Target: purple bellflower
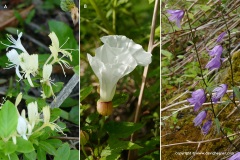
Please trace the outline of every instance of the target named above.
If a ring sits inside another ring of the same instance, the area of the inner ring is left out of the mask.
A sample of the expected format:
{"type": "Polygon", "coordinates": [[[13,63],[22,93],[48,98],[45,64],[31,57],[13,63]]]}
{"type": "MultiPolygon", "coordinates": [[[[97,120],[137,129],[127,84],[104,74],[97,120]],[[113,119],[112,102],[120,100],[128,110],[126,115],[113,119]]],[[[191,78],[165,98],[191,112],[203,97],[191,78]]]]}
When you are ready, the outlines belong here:
{"type": "Polygon", "coordinates": [[[221,65],[221,58],[217,56],[213,58],[207,63],[208,64],[204,67],[210,70],[217,69],[219,69],[221,65]]]}
{"type": "Polygon", "coordinates": [[[226,32],[222,32],[218,37],[216,41],[217,43],[221,43],[226,34],[226,32]]]}
{"type": "Polygon", "coordinates": [[[216,57],[220,58],[222,54],[223,50],[222,46],[220,45],[215,46],[212,50],[208,50],[207,48],[207,52],[208,51],[210,56],[212,57],[216,57]]]}
{"type": "Polygon", "coordinates": [[[196,124],[193,126],[197,126],[201,125],[202,121],[206,118],[207,114],[207,111],[201,111],[196,117],[193,122],[196,124]]]}
{"type": "Polygon", "coordinates": [[[209,131],[212,125],[212,120],[208,120],[207,123],[206,121],[202,128],[202,131],[204,135],[208,134],[209,131]]]}
{"type": "Polygon", "coordinates": [[[170,14],[169,20],[172,22],[175,22],[178,27],[178,28],[182,28],[181,27],[180,23],[184,15],[184,11],[182,10],[167,10],[167,13],[170,14]]]}
{"type": "Polygon", "coordinates": [[[240,160],[240,152],[238,152],[236,153],[227,160],[240,160]]]}
{"type": "Polygon", "coordinates": [[[221,98],[223,97],[227,90],[228,86],[225,84],[221,84],[220,86],[215,88],[213,91],[213,93],[214,93],[216,94],[212,96],[212,101],[215,103],[221,98]]]}
{"type": "Polygon", "coordinates": [[[199,89],[197,90],[192,93],[192,97],[187,99],[187,100],[190,104],[194,105],[194,111],[198,111],[199,109],[206,100],[206,98],[205,93],[203,89],[199,89]]]}

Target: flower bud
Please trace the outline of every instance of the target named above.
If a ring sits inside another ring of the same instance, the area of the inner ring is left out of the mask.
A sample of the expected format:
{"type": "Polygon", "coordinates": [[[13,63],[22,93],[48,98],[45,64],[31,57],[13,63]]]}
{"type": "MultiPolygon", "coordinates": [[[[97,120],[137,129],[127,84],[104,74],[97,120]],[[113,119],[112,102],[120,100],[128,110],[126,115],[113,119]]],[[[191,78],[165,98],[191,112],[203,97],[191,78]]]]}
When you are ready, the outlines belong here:
{"type": "Polygon", "coordinates": [[[97,109],[98,113],[104,116],[108,116],[111,115],[111,114],[113,110],[113,108],[112,101],[108,102],[104,102],[98,101],[97,104],[97,109]]]}
{"type": "Polygon", "coordinates": [[[80,130],[80,143],[81,145],[85,145],[88,141],[89,139],[89,135],[87,134],[88,133],[82,130],[80,130]]]}

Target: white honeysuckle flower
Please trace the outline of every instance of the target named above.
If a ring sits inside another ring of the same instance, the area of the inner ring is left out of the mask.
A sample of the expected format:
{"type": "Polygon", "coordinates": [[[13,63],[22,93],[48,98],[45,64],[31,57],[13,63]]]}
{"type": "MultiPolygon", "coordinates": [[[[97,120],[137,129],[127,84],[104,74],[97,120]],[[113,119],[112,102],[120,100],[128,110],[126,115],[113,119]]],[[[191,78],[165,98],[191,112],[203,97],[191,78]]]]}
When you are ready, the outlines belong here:
{"type": "Polygon", "coordinates": [[[66,42],[60,47],[59,46],[59,42],[58,38],[55,33],[56,32],[51,32],[49,35],[50,38],[52,42],[52,45],[51,45],[56,51],[54,54],[54,58],[57,58],[58,54],[58,52],[60,52],[64,55],[63,56],[69,57],[69,58],[72,62],[72,57],[70,52],[66,51],[68,50],[72,50],[70,49],[61,49],[61,48],[66,42]],[[57,55],[56,53],[57,51],[57,55]]]}
{"type": "Polygon", "coordinates": [[[35,76],[38,70],[38,56],[37,54],[29,55],[27,53],[23,53],[19,55],[20,59],[20,65],[22,69],[23,74],[24,72],[24,77],[28,79],[29,84],[33,87],[35,86],[33,84],[30,76],[32,75],[35,76]]]}
{"type": "Polygon", "coordinates": [[[13,49],[11,50],[9,52],[8,51],[6,55],[7,55],[9,61],[13,63],[11,64],[7,64],[7,69],[14,67],[15,67],[17,76],[20,78],[21,81],[22,77],[19,70],[20,63],[20,59],[19,55],[15,49],[13,49]]]}
{"type": "Polygon", "coordinates": [[[22,98],[22,92],[20,92],[17,97],[15,101],[15,106],[17,107],[20,102],[21,102],[22,98]]]}
{"type": "Polygon", "coordinates": [[[51,64],[45,64],[43,67],[43,79],[41,81],[42,83],[46,83],[47,85],[51,85],[51,81],[52,82],[50,75],[51,77],[52,69],[53,69],[51,64]]]}
{"type": "Polygon", "coordinates": [[[49,106],[45,106],[45,108],[44,106],[42,110],[43,112],[43,119],[45,124],[49,123],[50,119],[50,107],[49,106]]]}
{"type": "Polygon", "coordinates": [[[7,49],[7,51],[9,47],[10,47],[14,48],[19,49],[23,52],[27,53],[28,55],[28,53],[24,47],[23,46],[21,42],[21,39],[20,39],[22,35],[22,32],[19,33],[19,35],[17,30],[18,38],[19,39],[15,40],[12,35],[6,35],[8,36],[7,39],[14,45],[8,45],[1,42],[3,45],[8,46],[7,49]]]}
{"type": "Polygon", "coordinates": [[[26,135],[27,134],[28,124],[25,118],[21,116],[20,115],[18,119],[17,130],[18,134],[21,135],[26,141],[28,139],[26,135]]]}
{"type": "Polygon", "coordinates": [[[36,101],[34,102],[29,103],[27,107],[28,111],[28,116],[29,122],[31,126],[31,131],[34,127],[36,123],[37,124],[40,118],[39,119],[38,106],[36,101]]]}
{"type": "Polygon", "coordinates": [[[109,36],[105,36],[100,39],[105,44],[100,47],[96,49],[96,54],[93,58],[89,53],[87,56],[90,64],[94,72],[97,76],[99,80],[100,86],[100,101],[104,102],[108,102],[112,100],[115,93],[116,87],[118,80],[133,71],[137,65],[146,66],[151,63],[151,53],[144,51],[141,45],[134,43],[130,38],[129,40],[126,36],[113,35],[109,36]]]}
{"type": "MultiPolygon", "coordinates": [[[[43,79],[39,81],[42,83],[50,87],[51,96],[52,95],[55,97],[51,84],[55,85],[54,84],[53,81],[52,82],[50,75],[51,77],[52,70],[53,68],[51,64],[44,64],[43,69],[43,79]]],[[[44,90],[41,95],[43,98],[46,98],[46,96],[44,92],[44,90]]]]}
{"type": "Polygon", "coordinates": [[[44,106],[42,110],[43,112],[43,120],[44,124],[42,125],[47,126],[49,126],[53,131],[54,129],[59,132],[60,132],[65,135],[62,130],[63,128],[60,127],[56,124],[52,122],[50,122],[50,107],[49,106],[45,106],[45,108],[44,106]]]}
{"type": "Polygon", "coordinates": [[[63,66],[63,64],[66,68],[71,69],[70,64],[65,60],[63,60],[64,57],[68,57],[72,62],[72,57],[71,53],[66,50],[73,50],[71,49],[61,49],[61,48],[66,42],[60,47],[59,46],[59,42],[58,38],[55,33],[56,32],[51,32],[49,35],[50,38],[52,42],[52,45],[49,46],[49,48],[51,52],[53,57],[53,61],[50,63],[52,64],[56,62],[57,64],[58,62],[61,67],[65,76],[66,76],[65,73],[63,66]],[[62,57],[58,58],[59,54],[58,54],[59,52],[62,53],[62,57]]]}

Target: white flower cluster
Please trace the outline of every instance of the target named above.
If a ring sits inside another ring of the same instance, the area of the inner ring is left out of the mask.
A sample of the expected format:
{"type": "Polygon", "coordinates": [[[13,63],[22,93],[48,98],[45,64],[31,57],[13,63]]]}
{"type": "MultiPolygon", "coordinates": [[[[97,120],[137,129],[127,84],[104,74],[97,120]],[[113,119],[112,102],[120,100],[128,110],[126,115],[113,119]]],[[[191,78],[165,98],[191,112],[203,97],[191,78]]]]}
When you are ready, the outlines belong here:
{"type": "MultiPolygon", "coordinates": [[[[14,39],[12,35],[8,35],[8,39],[12,44],[8,45],[3,43],[1,43],[7,46],[7,50],[10,48],[14,48],[9,51],[8,51],[6,55],[7,55],[8,59],[11,63],[6,65],[8,69],[14,67],[16,68],[16,73],[20,81],[21,80],[25,77],[28,81],[31,87],[34,87],[31,77],[35,77],[39,72],[38,54],[34,54],[30,55],[23,46],[21,42],[22,32],[19,32],[17,40],[14,39]],[[19,55],[18,51],[19,49],[20,53],[19,55]]],[[[70,68],[70,67],[69,63],[65,60],[62,58],[66,57],[70,59],[72,62],[72,57],[70,52],[66,51],[71,49],[61,49],[61,47],[59,47],[59,42],[58,38],[54,32],[49,33],[50,40],[51,38],[52,43],[49,47],[51,54],[48,59],[45,63],[43,67],[43,72],[42,77],[43,77],[40,81],[43,85],[47,85],[50,89],[50,93],[46,96],[43,90],[42,95],[42,97],[45,98],[54,95],[51,85],[52,81],[50,77],[52,72],[52,64],[57,63],[62,67],[64,75],[65,75],[63,64],[66,68],[70,68]],[[62,53],[61,55],[58,53],[62,53]]]]}

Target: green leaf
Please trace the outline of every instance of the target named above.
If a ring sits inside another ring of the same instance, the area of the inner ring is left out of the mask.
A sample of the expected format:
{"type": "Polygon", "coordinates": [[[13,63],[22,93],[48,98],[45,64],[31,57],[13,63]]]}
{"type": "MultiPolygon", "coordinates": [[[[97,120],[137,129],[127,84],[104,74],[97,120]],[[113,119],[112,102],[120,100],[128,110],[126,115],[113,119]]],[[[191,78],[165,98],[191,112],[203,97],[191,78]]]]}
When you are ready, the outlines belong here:
{"type": "Polygon", "coordinates": [[[104,128],[108,132],[111,137],[120,138],[126,138],[136,131],[137,130],[138,130],[143,127],[143,124],[138,123],[126,122],[118,122],[110,121],[112,122],[105,123],[104,128]]]}
{"type": "Polygon", "coordinates": [[[68,160],[69,158],[70,152],[70,148],[68,143],[64,143],[63,145],[62,143],[62,146],[58,148],[56,156],[55,155],[54,160],[68,160]]]}
{"type": "Polygon", "coordinates": [[[35,14],[35,9],[31,10],[27,16],[27,18],[25,20],[26,23],[29,24],[34,16],[35,14]]]}
{"type": "Polygon", "coordinates": [[[239,88],[234,86],[233,89],[234,93],[238,100],[240,100],[240,93],[239,88]]]}
{"type": "Polygon", "coordinates": [[[17,125],[18,121],[18,112],[15,106],[10,101],[6,101],[2,107],[2,108],[0,112],[0,135],[4,140],[4,138],[8,138],[10,137],[12,133],[16,132],[17,125]]]}
{"type": "Polygon", "coordinates": [[[17,138],[17,147],[16,151],[23,153],[29,153],[35,150],[34,149],[34,148],[31,142],[23,139],[24,138],[17,138]]]}
{"type": "MultiPolygon", "coordinates": [[[[19,160],[19,159],[16,153],[13,153],[9,155],[9,159],[12,160],[19,160]]],[[[2,160],[2,159],[1,158],[1,160],[2,160]]]]}
{"type": "Polygon", "coordinates": [[[53,92],[56,93],[60,91],[61,91],[61,90],[63,87],[64,83],[62,82],[56,82],[55,85],[52,85],[53,92]]]}
{"type": "Polygon", "coordinates": [[[25,156],[27,160],[36,160],[37,158],[37,153],[34,151],[33,151],[29,153],[25,153],[24,156],[25,156]]]}
{"type": "Polygon", "coordinates": [[[50,115],[50,121],[55,121],[57,118],[58,120],[58,118],[61,114],[62,110],[58,108],[55,108],[51,110],[51,115],[50,113],[51,117],[50,115]]]}
{"type": "Polygon", "coordinates": [[[79,151],[77,150],[70,150],[70,154],[68,160],[74,160],[77,159],[75,160],[79,159],[79,151]]]}
{"type": "Polygon", "coordinates": [[[74,106],[76,107],[73,107],[69,113],[69,120],[74,123],[77,124],[79,124],[79,106],[74,106]]]}
{"type": "Polygon", "coordinates": [[[126,150],[137,149],[143,148],[142,147],[136,144],[129,141],[125,141],[119,140],[114,137],[110,137],[108,141],[108,146],[102,150],[101,155],[101,157],[106,157],[106,159],[117,159],[121,154],[122,150],[126,150]]]}
{"type": "Polygon", "coordinates": [[[43,149],[39,147],[37,150],[37,156],[38,160],[46,160],[46,153],[43,149]]]}
{"type": "Polygon", "coordinates": [[[92,92],[93,88],[94,87],[91,86],[84,88],[80,90],[80,102],[83,100],[92,92]]]}
{"type": "Polygon", "coordinates": [[[48,98],[52,95],[51,88],[50,86],[44,83],[43,85],[42,83],[42,88],[44,93],[46,97],[47,98],[48,98]]]}
{"type": "Polygon", "coordinates": [[[73,68],[74,74],[75,72],[78,76],[79,75],[79,65],[78,65],[73,68]]]}
{"type": "Polygon", "coordinates": [[[53,146],[56,146],[54,147],[58,148],[62,145],[62,141],[58,139],[48,139],[47,142],[53,146]]]}
{"type": "Polygon", "coordinates": [[[173,54],[170,52],[166,50],[161,50],[161,54],[167,57],[169,61],[170,60],[173,58],[173,54]]]}
{"type": "Polygon", "coordinates": [[[11,141],[6,141],[8,142],[4,143],[3,150],[5,154],[5,155],[14,153],[16,151],[17,147],[17,145],[16,145],[11,141]]]}
{"type": "Polygon", "coordinates": [[[216,125],[217,130],[217,134],[221,133],[220,132],[220,123],[217,117],[216,119],[215,117],[214,121],[216,125]]]}
{"type": "Polygon", "coordinates": [[[113,103],[113,107],[117,107],[122,104],[126,103],[129,97],[129,95],[127,94],[116,94],[115,96],[114,94],[113,103]]]}
{"type": "Polygon", "coordinates": [[[39,147],[40,147],[49,154],[52,155],[56,155],[56,149],[49,143],[45,141],[40,141],[39,143],[39,147]]]}

